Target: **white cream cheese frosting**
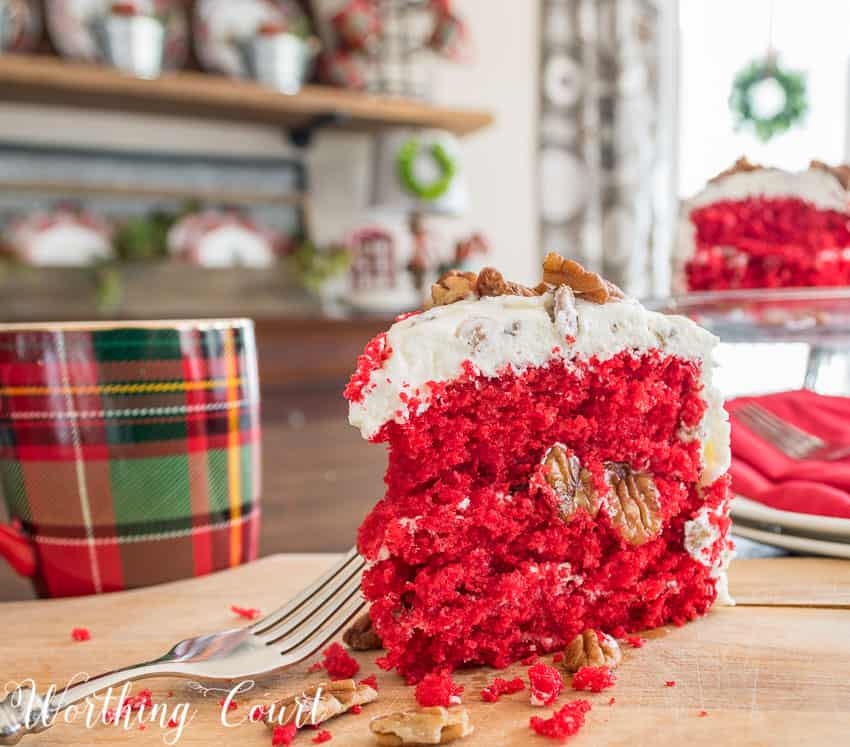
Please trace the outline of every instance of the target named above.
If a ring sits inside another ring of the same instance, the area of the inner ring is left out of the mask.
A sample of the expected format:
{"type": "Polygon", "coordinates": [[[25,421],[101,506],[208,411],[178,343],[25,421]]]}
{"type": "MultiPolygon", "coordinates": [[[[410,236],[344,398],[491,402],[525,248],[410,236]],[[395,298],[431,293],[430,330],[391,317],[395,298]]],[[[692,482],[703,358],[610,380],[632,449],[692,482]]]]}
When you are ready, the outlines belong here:
{"type": "Polygon", "coordinates": [[[652,350],[701,363],[702,393],[707,409],[697,435],[703,445],[703,483],[708,485],[728,470],[730,462],[729,425],[720,394],[712,384],[712,351],[719,340],[687,318],[649,311],[632,298],[600,305],[576,299],[576,331],[568,339],[562,334],[563,326],[554,321],[552,292],[541,296],[523,297],[510,295],[467,300],[434,308],[395,323],[387,333],[387,345],[393,350],[381,368],[372,372],[361,402],[350,402],[349,421],[369,439],[388,421],[404,422],[411,414],[405,402],[412,396],[419,400],[415,415],[430,406],[428,382],[449,382],[461,375],[468,360],[483,377],[497,377],[507,368],[519,373],[530,367],[546,366],[553,359],[580,360],[595,357],[602,362],[627,349],[638,355],[652,350]]]}
{"type": "Polygon", "coordinates": [[[710,183],[685,203],[689,210],[723,200],[742,200],[751,197],[765,197],[769,198],[796,197],[812,204],[819,209],[848,212],[848,193],[835,176],[823,169],[813,168],[798,172],[792,172],[770,168],[747,171],[735,172],[710,183]]]}

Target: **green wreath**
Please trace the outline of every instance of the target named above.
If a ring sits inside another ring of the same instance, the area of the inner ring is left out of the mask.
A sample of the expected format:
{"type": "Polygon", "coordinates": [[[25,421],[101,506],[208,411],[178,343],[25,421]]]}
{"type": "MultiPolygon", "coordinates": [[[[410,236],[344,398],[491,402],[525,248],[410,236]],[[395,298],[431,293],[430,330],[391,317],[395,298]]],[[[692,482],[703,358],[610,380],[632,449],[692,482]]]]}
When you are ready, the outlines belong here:
{"type": "Polygon", "coordinates": [[[758,60],[751,63],[736,75],[729,101],[729,106],[737,118],[736,129],[751,127],[762,142],[766,142],[775,136],[789,130],[801,120],[807,111],[808,105],[805,74],[782,69],[772,57],[768,56],[765,60],[758,60]],[[782,108],[769,116],[760,115],[756,110],[753,91],[760,85],[772,79],[782,89],[784,100],[782,108]]]}
{"type": "Polygon", "coordinates": [[[414,164],[422,149],[419,139],[411,138],[402,145],[398,154],[398,164],[399,176],[405,188],[422,200],[430,202],[439,199],[447,192],[457,172],[457,163],[440,143],[434,143],[428,147],[428,152],[439,168],[440,172],[439,177],[428,183],[423,183],[416,176],[414,172],[414,164]]]}

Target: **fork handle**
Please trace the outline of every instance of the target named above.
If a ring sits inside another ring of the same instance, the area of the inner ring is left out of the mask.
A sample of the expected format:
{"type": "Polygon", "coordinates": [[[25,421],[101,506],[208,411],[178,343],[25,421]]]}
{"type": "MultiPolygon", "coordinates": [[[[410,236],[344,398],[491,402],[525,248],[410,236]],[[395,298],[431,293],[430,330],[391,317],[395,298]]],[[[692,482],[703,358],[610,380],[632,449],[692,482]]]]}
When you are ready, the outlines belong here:
{"type": "Polygon", "coordinates": [[[101,691],[127,682],[154,676],[171,675],[181,676],[172,663],[169,667],[157,662],[149,662],[102,674],[90,679],[73,684],[56,693],[49,691],[46,696],[39,695],[34,686],[20,685],[8,695],[0,704],[0,745],[15,745],[26,735],[41,732],[52,726],[59,714],[66,709],[83,701],[101,691]]]}

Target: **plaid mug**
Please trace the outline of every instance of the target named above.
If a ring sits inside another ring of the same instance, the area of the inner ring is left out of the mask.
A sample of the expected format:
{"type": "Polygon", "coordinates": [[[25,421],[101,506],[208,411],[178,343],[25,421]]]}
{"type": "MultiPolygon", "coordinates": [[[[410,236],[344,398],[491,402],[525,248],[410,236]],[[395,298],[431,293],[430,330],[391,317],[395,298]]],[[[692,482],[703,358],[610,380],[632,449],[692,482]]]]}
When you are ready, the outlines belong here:
{"type": "Polygon", "coordinates": [[[0,487],[12,524],[0,527],[0,553],[20,574],[31,577],[39,596],[73,596],[132,588],[213,572],[255,559],[259,534],[260,452],[259,397],[253,322],[246,320],[182,321],[0,325],[0,487]]]}

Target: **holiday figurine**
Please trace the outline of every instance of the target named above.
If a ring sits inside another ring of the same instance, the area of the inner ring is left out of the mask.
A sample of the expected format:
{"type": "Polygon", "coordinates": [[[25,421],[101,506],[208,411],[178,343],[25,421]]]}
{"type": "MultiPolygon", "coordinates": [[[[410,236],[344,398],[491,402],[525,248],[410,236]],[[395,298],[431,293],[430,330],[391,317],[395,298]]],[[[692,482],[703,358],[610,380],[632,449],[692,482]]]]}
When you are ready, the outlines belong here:
{"type": "Polygon", "coordinates": [[[382,20],[375,2],[368,0],[352,0],[333,17],[331,23],[341,44],[351,51],[358,51],[373,54],[380,40],[383,29],[382,20]]]}

